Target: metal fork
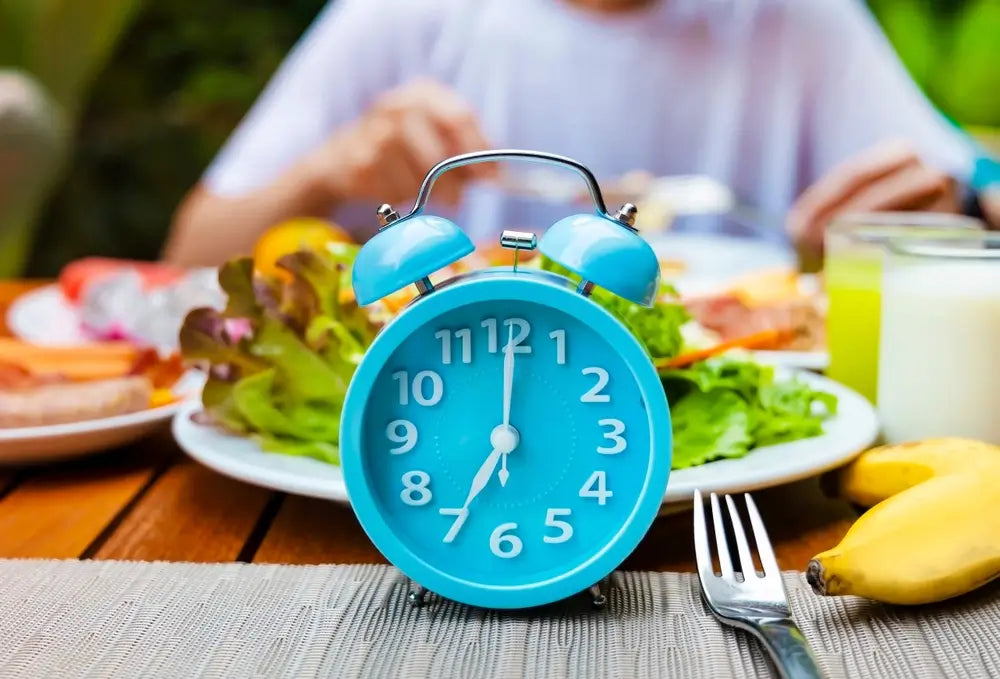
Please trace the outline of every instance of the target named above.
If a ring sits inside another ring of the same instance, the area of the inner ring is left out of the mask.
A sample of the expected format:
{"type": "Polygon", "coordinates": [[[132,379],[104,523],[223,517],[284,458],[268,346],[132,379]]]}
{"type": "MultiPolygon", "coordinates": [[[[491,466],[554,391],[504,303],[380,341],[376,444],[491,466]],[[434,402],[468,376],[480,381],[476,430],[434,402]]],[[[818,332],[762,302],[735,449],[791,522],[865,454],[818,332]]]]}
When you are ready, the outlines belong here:
{"type": "Polygon", "coordinates": [[[725,497],[740,564],[739,571],[735,571],[730,556],[725,527],[727,522],[716,493],[710,495],[716,546],[721,574],[717,575],[714,570],[702,496],[696,489],[694,497],[694,542],[699,578],[703,595],[713,613],[722,623],[743,629],[757,637],[771,655],[781,676],[787,679],[823,679],[818,664],[803,635],[792,620],[786,593],[771,544],[756,506],[749,494],[745,494],[747,510],[763,573],[757,573],[739,513],[731,496],[725,497]]]}

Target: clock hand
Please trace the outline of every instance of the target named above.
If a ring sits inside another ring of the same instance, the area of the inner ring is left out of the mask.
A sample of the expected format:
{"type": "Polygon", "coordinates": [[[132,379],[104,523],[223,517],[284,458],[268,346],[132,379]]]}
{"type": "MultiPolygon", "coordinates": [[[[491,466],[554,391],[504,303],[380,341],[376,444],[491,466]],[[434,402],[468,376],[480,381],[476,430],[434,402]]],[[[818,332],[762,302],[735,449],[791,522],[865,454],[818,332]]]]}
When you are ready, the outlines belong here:
{"type": "Polygon", "coordinates": [[[503,449],[496,446],[477,471],[473,479],[467,497],[461,510],[467,510],[471,503],[480,492],[484,489],[492,475],[503,453],[503,449]]]}
{"type": "Polygon", "coordinates": [[[513,336],[513,323],[509,323],[509,336],[505,351],[503,370],[503,425],[505,428],[509,426],[514,366],[513,336]]]}
{"type": "Polygon", "coordinates": [[[491,432],[492,451],[474,475],[468,494],[462,507],[458,508],[441,508],[438,513],[457,517],[451,528],[446,535],[443,541],[448,544],[453,541],[468,517],[469,507],[473,501],[487,485],[501,458],[505,461],[507,454],[518,445],[518,433],[511,427],[506,427],[499,425],[491,432]]]}
{"type": "Polygon", "coordinates": [[[501,458],[501,468],[498,474],[498,479],[501,485],[501,486],[505,486],[507,481],[509,477],[509,473],[507,469],[507,453],[504,453],[501,458]]]}
{"type": "MultiPolygon", "coordinates": [[[[503,429],[510,429],[510,412],[512,395],[514,364],[513,329],[514,324],[510,321],[508,341],[505,350],[503,370],[503,429]]],[[[505,486],[509,478],[509,473],[507,469],[507,455],[509,451],[505,451],[502,457],[502,467],[498,474],[498,479],[501,486],[505,486]]]]}

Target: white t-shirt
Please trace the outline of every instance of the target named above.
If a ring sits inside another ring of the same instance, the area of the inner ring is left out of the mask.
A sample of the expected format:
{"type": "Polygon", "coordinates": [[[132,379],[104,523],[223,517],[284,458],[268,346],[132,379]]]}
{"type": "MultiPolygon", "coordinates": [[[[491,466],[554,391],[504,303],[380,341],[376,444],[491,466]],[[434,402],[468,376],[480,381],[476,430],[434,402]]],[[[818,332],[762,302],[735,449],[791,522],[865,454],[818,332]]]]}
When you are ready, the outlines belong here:
{"type": "MultiPolygon", "coordinates": [[[[573,157],[589,166],[600,179],[640,168],[660,175],[704,173],[731,186],[741,199],[766,211],[783,214],[802,190],[838,162],[888,137],[906,137],[926,161],[964,180],[975,162],[971,145],[940,116],[909,77],[874,20],[858,0],[661,0],[626,14],[602,15],[580,9],[563,0],[336,0],[327,6],[297,45],[205,175],[205,187],[218,195],[237,196],[268,184],[340,127],[361,115],[381,92],[420,77],[432,77],[451,87],[472,103],[493,146],[544,150],[573,157]]],[[[508,198],[479,186],[467,193],[456,219],[477,239],[505,228],[538,229],[567,214],[566,206],[545,206],[508,198]]],[[[343,206],[333,218],[362,235],[375,230],[375,203],[343,206]]],[[[716,219],[691,221],[691,228],[716,231],[747,227],[716,219]]],[[[775,225],[754,227],[757,236],[782,242],[784,232],[775,225]]]]}

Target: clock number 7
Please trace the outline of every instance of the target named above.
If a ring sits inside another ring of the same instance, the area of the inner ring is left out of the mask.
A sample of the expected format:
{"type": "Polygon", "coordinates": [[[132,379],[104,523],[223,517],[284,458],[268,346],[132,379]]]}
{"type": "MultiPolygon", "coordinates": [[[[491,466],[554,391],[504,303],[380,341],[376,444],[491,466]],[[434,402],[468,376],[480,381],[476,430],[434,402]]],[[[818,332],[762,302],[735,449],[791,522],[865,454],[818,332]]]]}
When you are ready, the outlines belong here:
{"type": "Polygon", "coordinates": [[[443,543],[451,543],[457,536],[468,517],[469,513],[468,509],[464,508],[440,508],[439,513],[444,516],[456,516],[455,520],[443,539],[443,543]]]}

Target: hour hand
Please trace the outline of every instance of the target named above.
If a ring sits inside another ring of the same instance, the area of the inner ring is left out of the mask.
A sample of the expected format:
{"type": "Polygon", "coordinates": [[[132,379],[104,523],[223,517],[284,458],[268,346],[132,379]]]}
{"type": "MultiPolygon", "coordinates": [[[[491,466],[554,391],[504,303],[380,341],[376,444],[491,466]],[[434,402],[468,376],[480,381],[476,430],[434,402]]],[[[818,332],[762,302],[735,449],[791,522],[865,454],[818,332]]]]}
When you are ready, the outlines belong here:
{"type": "Polygon", "coordinates": [[[479,468],[474,476],[467,496],[462,509],[467,509],[475,498],[485,487],[492,476],[503,453],[502,448],[494,448],[494,449],[479,468]]]}
{"type": "Polygon", "coordinates": [[[439,510],[440,515],[455,516],[456,518],[443,541],[450,544],[455,538],[468,517],[470,505],[478,494],[484,489],[496,468],[503,451],[498,447],[493,450],[480,467],[473,478],[469,491],[462,507],[458,508],[443,508],[439,510]]]}

